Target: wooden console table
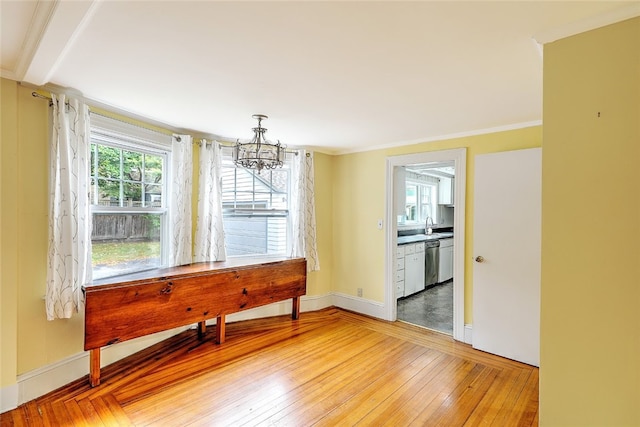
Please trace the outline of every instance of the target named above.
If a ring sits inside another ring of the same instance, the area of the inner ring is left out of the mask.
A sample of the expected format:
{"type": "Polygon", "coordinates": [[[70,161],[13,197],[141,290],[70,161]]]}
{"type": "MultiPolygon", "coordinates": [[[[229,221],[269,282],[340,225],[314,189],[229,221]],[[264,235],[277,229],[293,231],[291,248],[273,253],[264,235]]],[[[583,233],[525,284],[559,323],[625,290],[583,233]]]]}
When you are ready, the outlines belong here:
{"type": "Polygon", "coordinates": [[[82,288],[85,294],[85,332],[84,349],[90,352],[90,386],[100,385],[100,348],[106,346],[164,330],[197,323],[200,336],[206,331],[206,320],[216,318],[216,343],[223,343],[225,339],[225,315],[292,298],[292,318],[297,320],[300,310],[300,297],[306,293],[306,262],[304,258],[265,257],[258,259],[234,259],[222,262],[206,262],[153,270],[95,281],[82,288]]]}

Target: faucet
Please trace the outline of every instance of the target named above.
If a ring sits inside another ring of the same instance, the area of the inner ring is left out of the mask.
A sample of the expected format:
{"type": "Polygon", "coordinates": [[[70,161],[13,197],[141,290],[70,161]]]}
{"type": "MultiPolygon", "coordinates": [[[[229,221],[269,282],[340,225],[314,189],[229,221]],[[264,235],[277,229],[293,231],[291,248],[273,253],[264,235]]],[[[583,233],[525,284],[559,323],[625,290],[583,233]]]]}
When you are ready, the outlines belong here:
{"type": "Polygon", "coordinates": [[[430,235],[432,234],[432,230],[433,222],[432,218],[429,216],[427,216],[425,226],[425,234],[430,235]],[[431,227],[430,228],[429,223],[431,223],[431,227]]]}

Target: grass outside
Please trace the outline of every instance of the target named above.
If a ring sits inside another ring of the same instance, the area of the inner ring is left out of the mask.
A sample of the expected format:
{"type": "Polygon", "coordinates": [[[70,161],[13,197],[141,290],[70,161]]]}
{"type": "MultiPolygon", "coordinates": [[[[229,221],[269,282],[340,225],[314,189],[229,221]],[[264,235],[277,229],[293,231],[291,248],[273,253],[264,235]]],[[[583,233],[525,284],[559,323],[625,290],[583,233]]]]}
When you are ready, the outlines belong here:
{"type": "Polygon", "coordinates": [[[143,241],[141,242],[129,242],[125,243],[121,242],[97,243],[92,243],[92,259],[94,265],[115,265],[135,261],[142,261],[154,258],[160,258],[160,241],[143,241]]]}

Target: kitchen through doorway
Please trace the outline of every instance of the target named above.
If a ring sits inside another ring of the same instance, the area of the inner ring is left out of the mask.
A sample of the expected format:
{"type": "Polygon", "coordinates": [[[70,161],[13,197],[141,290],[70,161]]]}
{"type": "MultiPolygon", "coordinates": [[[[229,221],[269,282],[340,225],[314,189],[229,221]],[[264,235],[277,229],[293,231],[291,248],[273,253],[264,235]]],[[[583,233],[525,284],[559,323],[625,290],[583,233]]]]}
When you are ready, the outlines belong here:
{"type": "Polygon", "coordinates": [[[398,268],[396,290],[397,304],[397,320],[403,321],[453,336],[453,245],[455,204],[453,199],[455,192],[455,169],[453,161],[442,162],[399,166],[397,172],[397,211],[398,242],[396,263],[398,268]]]}
{"type": "Polygon", "coordinates": [[[388,216],[387,263],[392,277],[387,276],[387,295],[384,300],[391,306],[391,319],[406,322],[453,336],[455,340],[464,341],[464,204],[466,161],[466,149],[457,149],[392,157],[388,158],[387,207],[388,216]]]}

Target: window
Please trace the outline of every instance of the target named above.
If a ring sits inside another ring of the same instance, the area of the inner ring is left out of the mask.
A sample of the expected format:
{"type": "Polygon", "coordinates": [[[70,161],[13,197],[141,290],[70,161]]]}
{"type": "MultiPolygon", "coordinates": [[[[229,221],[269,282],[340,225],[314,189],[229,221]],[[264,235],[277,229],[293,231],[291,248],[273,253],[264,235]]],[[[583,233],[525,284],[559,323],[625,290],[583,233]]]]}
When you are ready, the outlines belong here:
{"type": "Polygon", "coordinates": [[[407,223],[418,223],[422,224],[426,223],[427,217],[430,217],[434,224],[437,223],[436,215],[437,193],[437,188],[435,184],[407,181],[406,184],[406,196],[405,215],[407,223]]]}
{"type": "Polygon", "coordinates": [[[235,167],[231,157],[231,152],[223,148],[222,175],[223,217],[225,236],[225,242],[228,256],[255,255],[279,255],[288,253],[289,243],[289,208],[290,166],[288,161],[283,167],[272,170],[263,170],[259,173],[254,170],[235,167]]]}
{"type": "MultiPolygon", "coordinates": [[[[90,195],[92,219],[92,277],[97,279],[155,268],[166,265],[167,251],[164,246],[167,224],[167,190],[166,181],[169,153],[167,148],[155,147],[152,142],[146,144],[133,135],[128,135],[92,126],[91,133],[90,195]]],[[[159,133],[156,138],[164,136],[159,133]]],[[[104,120],[96,120],[102,124],[104,120]]]]}

